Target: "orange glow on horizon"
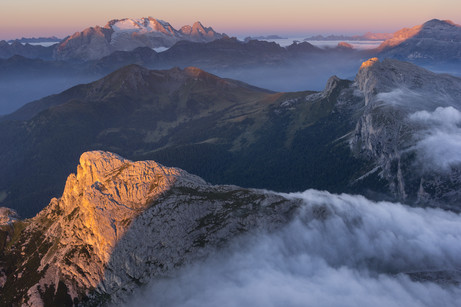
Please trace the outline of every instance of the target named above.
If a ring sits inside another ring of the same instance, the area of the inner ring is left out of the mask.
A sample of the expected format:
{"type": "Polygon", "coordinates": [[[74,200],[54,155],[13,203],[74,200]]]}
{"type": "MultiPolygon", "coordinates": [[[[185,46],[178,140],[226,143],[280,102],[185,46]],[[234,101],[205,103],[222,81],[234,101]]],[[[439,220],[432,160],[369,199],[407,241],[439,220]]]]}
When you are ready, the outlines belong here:
{"type": "Polygon", "coordinates": [[[362,34],[366,32],[390,33],[405,27],[413,27],[433,18],[453,20],[456,24],[460,22],[461,1],[455,0],[413,0],[405,1],[389,0],[385,2],[368,2],[365,6],[363,0],[332,0],[327,3],[314,0],[285,0],[283,4],[274,0],[255,0],[250,2],[241,0],[227,1],[198,0],[193,2],[182,0],[154,3],[148,0],[138,0],[136,7],[125,1],[111,0],[103,0],[96,2],[88,0],[69,2],[54,0],[43,0],[39,2],[30,2],[26,7],[22,1],[4,0],[0,14],[0,39],[36,36],[47,36],[56,35],[62,37],[91,26],[103,26],[111,19],[152,17],[168,21],[176,28],[199,21],[219,32],[224,32],[231,36],[240,35],[277,34],[281,35],[298,34],[302,35],[319,34],[362,34]]]}

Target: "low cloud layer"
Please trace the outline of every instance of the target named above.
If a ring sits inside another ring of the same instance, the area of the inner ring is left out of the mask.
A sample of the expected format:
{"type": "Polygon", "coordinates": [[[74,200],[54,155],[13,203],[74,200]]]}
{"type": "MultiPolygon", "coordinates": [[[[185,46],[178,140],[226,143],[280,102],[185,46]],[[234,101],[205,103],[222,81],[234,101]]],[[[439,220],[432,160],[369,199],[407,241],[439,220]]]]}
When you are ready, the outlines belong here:
{"type": "Polygon", "coordinates": [[[433,112],[423,111],[416,112],[410,115],[410,120],[419,124],[424,128],[415,135],[418,141],[415,147],[418,158],[423,165],[430,170],[436,170],[449,171],[452,167],[461,165],[461,112],[457,109],[453,107],[438,107],[433,112]]]}
{"type": "Polygon", "coordinates": [[[461,289],[454,281],[460,281],[461,255],[461,215],[434,209],[411,208],[404,205],[384,202],[374,203],[360,196],[336,195],[325,192],[309,190],[303,193],[291,194],[285,196],[304,199],[304,205],[294,221],[276,233],[268,234],[254,234],[238,240],[229,248],[213,254],[206,261],[183,269],[174,278],[157,281],[145,289],[130,306],[461,306],[461,289]]]}
{"type": "Polygon", "coordinates": [[[393,89],[391,92],[382,92],[376,95],[376,99],[381,103],[387,105],[397,106],[405,110],[412,112],[423,110],[429,110],[434,108],[434,106],[448,107],[456,104],[452,97],[443,93],[413,90],[403,87],[393,89]]]}

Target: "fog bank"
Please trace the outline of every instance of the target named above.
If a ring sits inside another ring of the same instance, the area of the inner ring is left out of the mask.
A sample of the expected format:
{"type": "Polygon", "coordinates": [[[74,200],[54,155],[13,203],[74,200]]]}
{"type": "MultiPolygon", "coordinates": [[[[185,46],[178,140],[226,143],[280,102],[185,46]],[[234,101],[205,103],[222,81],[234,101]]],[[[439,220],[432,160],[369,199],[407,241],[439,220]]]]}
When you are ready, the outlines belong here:
{"type": "Polygon", "coordinates": [[[184,268],[171,278],[154,282],[137,295],[127,306],[461,306],[460,272],[461,264],[461,215],[437,209],[412,208],[398,203],[372,202],[361,196],[338,195],[312,190],[301,193],[284,195],[291,198],[301,198],[305,201],[295,220],[279,231],[269,234],[251,234],[237,240],[228,248],[210,255],[206,261],[184,268]]]}

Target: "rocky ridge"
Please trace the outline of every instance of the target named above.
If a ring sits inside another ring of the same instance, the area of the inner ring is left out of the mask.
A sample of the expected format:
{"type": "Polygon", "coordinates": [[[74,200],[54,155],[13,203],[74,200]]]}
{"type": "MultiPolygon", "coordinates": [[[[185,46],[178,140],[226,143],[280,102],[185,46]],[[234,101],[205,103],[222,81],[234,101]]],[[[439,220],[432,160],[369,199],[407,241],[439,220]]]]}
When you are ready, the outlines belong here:
{"type": "Polygon", "coordinates": [[[13,223],[12,229],[2,228],[0,232],[8,237],[8,243],[2,251],[0,264],[3,280],[0,289],[1,304],[20,304],[28,306],[42,306],[57,304],[70,305],[79,303],[88,304],[99,304],[109,295],[112,301],[119,302],[142,284],[146,283],[154,277],[166,276],[177,267],[194,260],[238,234],[254,228],[272,229],[288,221],[298,202],[262,191],[244,189],[234,186],[211,186],[200,178],[175,168],[168,168],[151,161],[132,162],[112,153],[98,151],[82,153],[76,175],[72,174],[67,178],[66,186],[61,198],[51,200],[50,204],[34,218],[13,223]]]}

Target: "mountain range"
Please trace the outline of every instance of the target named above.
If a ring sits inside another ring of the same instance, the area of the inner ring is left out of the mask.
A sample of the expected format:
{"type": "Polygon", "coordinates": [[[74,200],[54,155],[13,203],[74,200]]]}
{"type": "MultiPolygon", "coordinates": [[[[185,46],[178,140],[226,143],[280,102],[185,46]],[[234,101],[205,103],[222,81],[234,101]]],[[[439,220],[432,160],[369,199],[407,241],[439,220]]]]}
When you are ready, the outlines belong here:
{"type": "MultiPolygon", "coordinates": [[[[323,92],[275,93],[232,80],[223,79],[196,68],[151,71],[136,65],[127,66],[96,82],[71,88],[63,93],[35,101],[0,120],[0,141],[6,145],[0,153],[1,175],[0,188],[5,196],[2,204],[20,211],[21,215],[29,216],[41,209],[42,204],[62,190],[64,180],[81,152],[96,149],[113,151],[135,160],[152,159],[166,165],[174,165],[196,174],[215,184],[230,183],[248,187],[265,188],[280,191],[299,191],[308,187],[338,192],[359,192],[376,199],[393,199],[422,205],[448,207],[456,204],[460,196],[449,188],[458,186],[459,180],[456,155],[445,157],[445,164],[433,158],[430,143],[436,130],[448,138],[451,128],[438,127],[438,121],[410,120],[411,116],[437,117],[461,108],[458,104],[461,90],[461,80],[447,75],[439,75],[410,64],[397,61],[373,59],[363,63],[354,81],[331,77],[323,92]],[[424,172],[419,166],[427,158],[435,167],[424,172]],[[22,161],[28,161],[26,168],[22,161]]],[[[445,150],[450,154],[456,151],[456,143],[445,150]]]]}
{"type": "Polygon", "coordinates": [[[241,42],[234,38],[224,38],[206,43],[180,41],[166,51],[158,52],[148,47],[140,47],[130,51],[116,51],[102,59],[83,63],[78,63],[66,61],[46,61],[38,59],[33,60],[16,56],[8,59],[0,60],[0,79],[6,82],[0,84],[0,111],[5,114],[26,103],[53,93],[57,93],[75,84],[84,83],[96,80],[126,65],[135,64],[151,69],[168,69],[172,67],[179,67],[184,68],[190,66],[198,67],[215,74],[225,77],[236,79],[262,87],[271,88],[281,91],[309,88],[321,89],[328,78],[334,73],[339,70],[351,75],[355,74],[357,68],[361,62],[360,58],[352,50],[340,47],[327,50],[317,48],[306,42],[291,45],[285,48],[273,43],[261,41],[241,42]],[[14,90],[18,84],[28,87],[27,91],[20,91],[14,90]],[[62,83],[69,84],[64,87],[62,83]]]}
{"type": "Polygon", "coordinates": [[[445,72],[459,76],[459,27],[451,22],[434,19],[411,29],[404,29],[393,34],[393,38],[383,43],[380,48],[372,50],[356,50],[346,43],[341,43],[335,48],[322,49],[305,42],[294,42],[291,46],[283,47],[277,44],[254,40],[240,41],[214,32],[198,24],[178,30],[168,27],[167,23],[150,18],[113,20],[104,27],[93,27],[73,35],[76,40],[67,37],[65,47],[61,41],[62,58],[67,60],[56,61],[57,45],[49,47],[26,45],[16,42],[12,45],[5,42],[0,43],[0,56],[10,57],[15,54],[36,60],[45,60],[33,62],[27,59],[18,57],[3,60],[0,64],[0,79],[8,80],[0,85],[0,114],[6,114],[25,103],[63,90],[71,86],[96,80],[126,65],[137,64],[150,69],[168,69],[175,66],[183,68],[193,66],[224,77],[236,79],[262,87],[282,91],[292,91],[310,89],[321,90],[327,79],[334,74],[351,80],[362,62],[370,57],[393,58],[411,62],[436,72],[445,72]],[[173,44],[170,48],[152,48],[151,39],[166,36],[173,44]],[[107,41],[113,35],[121,39],[115,48],[115,40],[107,41]],[[87,54],[95,54],[95,60],[88,60],[87,54]],[[20,83],[26,88],[20,91],[15,88],[20,83]],[[44,72],[42,78],[35,78],[40,71],[44,72]],[[203,37],[203,33],[212,33],[203,37]],[[82,37],[94,37],[89,40],[82,37]]]}
{"type": "Polygon", "coordinates": [[[115,51],[128,51],[140,47],[158,48],[159,47],[170,47],[179,41],[183,40],[199,42],[207,42],[227,36],[216,32],[212,28],[203,26],[199,21],[190,26],[184,26],[179,30],[175,29],[167,22],[149,17],[148,18],[132,19],[111,20],[103,27],[91,27],[76,33],[65,39],[56,47],[54,55],[56,59],[63,60],[94,60],[108,55],[115,51]]]}
{"type": "Polygon", "coordinates": [[[377,33],[367,32],[366,34],[360,35],[347,36],[345,35],[327,35],[329,36],[317,35],[313,36],[303,39],[306,41],[318,41],[331,40],[335,41],[339,40],[339,41],[343,40],[343,41],[347,40],[356,41],[378,41],[390,39],[395,35],[391,33],[377,33]]]}
{"type": "Polygon", "coordinates": [[[16,41],[26,44],[27,43],[54,43],[62,41],[62,38],[59,38],[55,36],[50,36],[52,37],[29,37],[27,38],[23,37],[19,39],[16,39],[7,41],[8,43],[12,43],[16,41]]]}
{"type": "MultiPolygon", "coordinates": [[[[227,35],[215,32],[211,27],[204,27],[199,21],[190,26],[184,26],[177,31],[167,22],[149,17],[148,18],[111,20],[103,27],[96,26],[85,29],[66,38],[58,44],[49,47],[35,46],[27,44],[23,45],[18,39],[11,43],[0,41],[0,57],[5,58],[15,55],[19,55],[32,58],[67,60],[74,61],[87,61],[99,59],[116,51],[130,51],[140,47],[146,47],[153,48],[164,47],[168,48],[181,41],[199,42],[204,43],[227,37],[227,35]]],[[[402,29],[392,34],[379,34],[367,33],[361,36],[320,36],[310,37],[309,40],[363,40],[385,40],[373,54],[382,57],[389,57],[401,60],[414,61],[420,64],[430,61],[459,61],[460,56],[457,52],[460,42],[460,26],[448,20],[432,19],[421,25],[402,29]]],[[[246,43],[252,39],[246,39],[246,43]]]]}
{"type": "Polygon", "coordinates": [[[167,22],[150,18],[112,20],[104,27],[95,27],[76,33],[50,49],[35,49],[30,45],[0,43],[0,50],[16,50],[25,54],[0,59],[0,90],[13,84],[25,92],[31,91],[26,79],[87,78],[91,81],[31,102],[0,118],[0,306],[64,306],[155,305],[162,306],[271,305],[374,305],[394,305],[457,306],[460,298],[461,182],[461,77],[437,73],[416,65],[457,68],[461,27],[449,21],[431,20],[422,25],[396,32],[376,50],[358,51],[341,42],[336,48],[321,49],[302,41],[283,48],[279,44],[249,39],[243,42],[197,24],[176,30],[167,22]],[[236,75],[247,81],[250,73],[281,83],[299,79],[307,89],[312,83],[298,71],[305,71],[320,80],[329,69],[318,69],[323,65],[347,75],[354,68],[350,78],[330,76],[322,91],[273,91],[219,75],[236,75]],[[159,46],[170,47],[163,52],[154,51],[159,46]],[[54,60],[44,60],[52,49],[54,60]]]}
{"type": "Polygon", "coordinates": [[[28,43],[24,44],[15,39],[11,44],[3,40],[0,43],[0,59],[5,59],[17,55],[34,59],[37,58],[47,60],[53,60],[53,51],[56,45],[46,47],[38,45],[32,45],[28,43]]]}

